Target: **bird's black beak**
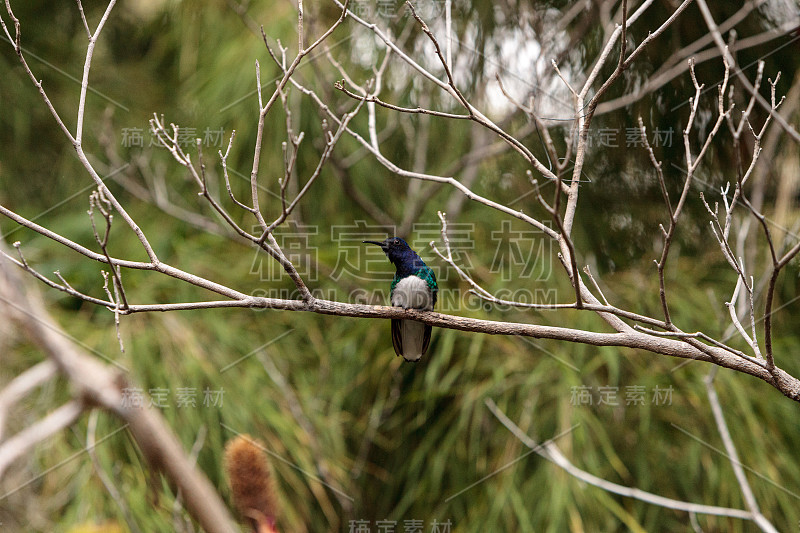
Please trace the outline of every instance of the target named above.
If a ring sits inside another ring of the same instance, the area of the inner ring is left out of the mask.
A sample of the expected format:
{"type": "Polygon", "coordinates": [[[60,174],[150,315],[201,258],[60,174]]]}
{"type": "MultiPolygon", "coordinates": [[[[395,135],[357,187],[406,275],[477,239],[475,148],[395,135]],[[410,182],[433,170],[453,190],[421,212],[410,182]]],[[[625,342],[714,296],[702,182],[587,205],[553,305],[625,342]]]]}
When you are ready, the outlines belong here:
{"type": "Polygon", "coordinates": [[[388,246],[386,242],[382,242],[366,240],[361,242],[365,243],[372,244],[379,246],[385,251],[387,250],[388,246]]]}

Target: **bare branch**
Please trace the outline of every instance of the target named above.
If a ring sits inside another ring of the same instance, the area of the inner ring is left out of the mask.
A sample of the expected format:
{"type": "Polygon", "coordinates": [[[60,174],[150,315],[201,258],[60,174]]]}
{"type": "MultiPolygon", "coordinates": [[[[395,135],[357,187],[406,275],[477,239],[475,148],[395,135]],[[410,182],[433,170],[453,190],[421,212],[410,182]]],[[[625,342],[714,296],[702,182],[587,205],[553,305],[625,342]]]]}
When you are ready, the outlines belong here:
{"type": "Polygon", "coordinates": [[[671,499],[638,489],[624,486],[602,479],[576,467],[563,455],[558,447],[551,441],[547,441],[541,444],[537,443],[527,435],[503,413],[491,399],[486,399],[485,403],[490,410],[509,431],[527,447],[545,459],[552,462],[574,477],[586,483],[611,493],[636,499],[654,505],[686,512],[739,518],[744,519],[754,519],[752,513],[742,510],[698,504],[671,499]]]}
{"type": "Polygon", "coordinates": [[[713,384],[716,372],[713,367],[704,380],[709,401],[718,430],[724,444],[729,460],[741,489],[747,507],[752,514],[753,520],[759,528],[768,533],[777,533],[777,529],[772,525],[760,511],[759,507],[745,474],[723,414],[721,405],[713,384]]]}
{"type": "Polygon", "coordinates": [[[369,95],[365,97],[352,92],[347,89],[344,84],[345,80],[334,82],[334,87],[351,98],[360,101],[364,101],[368,103],[375,103],[388,109],[400,112],[412,114],[425,114],[444,118],[457,119],[463,119],[472,120],[473,116],[442,112],[429,109],[425,109],[420,107],[410,108],[398,106],[385,102],[373,95],[369,95]]]}
{"type": "Polygon", "coordinates": [[[232,533],[237,530],[227,510],[206,477],[188,463],[180,443],[157,412],[152,410],[132,408],[125,402],[123,390],[127,385],[125,379],[116,372],[105,366],[73,344],[47,314],[38,296],[29,290],[17,270],[5,263],[0,268],[0,301],[13,307],[25,316],[17,322],[42,349],[72,386],[77,399],[69,402],[40,421],[0,445],[0,471],[4,470],[8,463],[31,446],[57,431],[73,423],[82,412],[86,403],[101,407],[120,418],[127,426],[152,468],[164,470],[165,474],[184,496],[189,511],[207,531],[217,533],[232,533]]]}
{"type": "Polygon", "coordinates": [[[762,359],[752,357],[738,350],[732,348],[714,339],[703,332],[687,333],[673,330],[665,331],[655,331],[635,324],[634,328],[647,334],[652,335],[671,337],[682,339],[698,338],[710,343],[737,356],[749,361],[763,368],[767,369],[766,365],[762,359]]]}
{"type": "Polygon", "coordinates": [[[263,233],[256,241],[257,244],[262,244],[267,236],[271,236],[273,230],[282,223],[284,222],[311,187],[320,174],[322,169],[329,159],[336,144],[348,127],[349,122],[356,116],[365,102],[363,97],[354,110],[346,114],[342,119],[337,121],[339,126],[335,134],[326,140],[325,147],[317,165],[314,171],[297,195],[288,206],[284,205],[282,212],[270,225],[265,228],[263,233]]]}
{"type": "MultiPolygon", "coordinates": [[[[131,261],[111,258],[113,266],[143,270],[154,270],[189,283],[232,298],[240,298],[246,296],[244,294],[214,282],[189,273],[163,263],[153,264],[152,263],[131,261]]],[[[20,224],[89,258],[102,263],[107,263],[108,259],[103,254],[99,254],[82,246],[15,213],[0,205],[0,213],[20,224]]],[[[24,263],[9,256],[4,250],[0,249],[0,256],[4,257],[19,266],[25,269],[42,281],[53,287],[101,306],[114,307],[115,303],[100,300],[94,301],[80,294],[74,294],[74,290],[54,284],[34,271],[24,263]]]]}
{"type": "Polygon", "coordinates": [[[77,0],[77,4],[81,17],[84,27],[87,33],[87,37],[91,39],[92,35],[86,18],[85,15],[81,0],[77,0]]]}
{"type": "MultiPolygon", "coordinates": [[[[760,95],[741,70],[735,68],[734,73],[745,88],[747,92],[753,94],[758,102],[774,119],[793,140],[800,143],[800,134],[777,112],[775,108],[760,95]]],[[[716,45],[725,60],[730,66],[734,67],[736,63],[731,53],[727,48],[705,0],[697,0],[698,6],[716,45]]]]}
{"type": "Polygon", "coordinates": [[[252,207],[248,206],[236,199],[235,195],[233,194],[229,178],[227,162],[236,132],[237,131],[233,130],[225,154],[222,154],[221,149],[219,152],[220,159],[227,191],[232,201],[240,208],[253,214],[254,212],[252,207]]]}
{"type": "Polygon", "coordinates": [[[0,392],[0,442],[5,441],[5,434],[6,422],[13,407],[33,389],[52,379],[57,374],[57,369],[51,360],[45,360],[29,368],[18,375],[5,386],[0,392]]]}
{"type": "MultiPolygon", "coordinates": [[[[515,210],[477,194],[454,178],[410,171],[403,169],[390,160],[373,147],[367,140],[349,127],[344,130],[375,156],[376,160],[389,170],[399,176],[433,182],[449,184],[459,190],[468,198],[493,208],[504,213],[524,221],[540,230],[552,238],[556,238],[556,233],[551,228],[534,218],[527,215],[521,211],[515,210]]],[[[339,124],[340,120],[320,98],[315,92],[305,87],[292,77],[291,82],[306,95],[310,96],[321,109],[335,122],[339,124]]]]}
{"type": "Polygon", "coordinates": [[[724,304],[728,307],[733,325],[758,357],[761,358],[762,356],[755,337],[750,337],[744,329],[740,322],[736,312],[736,307],[735,303],[741,287],[745,282],[742,280],[746,278],[739,276],[737,281],[731,301],[724,304]]]}
{"type": "Polygon", "coordinates": [[[0,446],[0,475],[3,475],[10,464],[23,455],[30,452],[32,448],[56,433],[71,425],[79,418],[83,411],[83,407],[80,402],[72,400],[59,407],[40,420],[30,425],[13,436],[5,440],[0,446]]]}

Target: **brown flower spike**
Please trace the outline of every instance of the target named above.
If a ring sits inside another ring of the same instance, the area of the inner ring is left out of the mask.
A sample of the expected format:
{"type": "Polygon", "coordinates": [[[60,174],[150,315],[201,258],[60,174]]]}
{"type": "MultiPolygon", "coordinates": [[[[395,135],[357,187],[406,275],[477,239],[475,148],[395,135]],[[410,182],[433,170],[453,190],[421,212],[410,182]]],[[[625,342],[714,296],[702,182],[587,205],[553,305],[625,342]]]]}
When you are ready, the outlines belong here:
{"type": "Polygon", "coordinates": [[[260,444],[250,436],[242,434],[227,443],[225,450],[225,469],[232,489],[234,503],[241,514],[250,520],[254,531],[258,533],[278,533],[275,525],[276,519],[277,503],[269,464],[260,444]]]}

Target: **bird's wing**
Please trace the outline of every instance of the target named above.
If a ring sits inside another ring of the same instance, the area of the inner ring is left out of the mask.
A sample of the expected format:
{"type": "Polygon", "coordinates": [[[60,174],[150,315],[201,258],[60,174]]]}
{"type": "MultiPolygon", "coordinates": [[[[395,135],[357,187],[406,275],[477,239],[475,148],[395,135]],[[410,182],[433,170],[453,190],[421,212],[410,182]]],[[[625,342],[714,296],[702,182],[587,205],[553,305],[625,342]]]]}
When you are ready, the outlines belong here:
{"type": "Polygon", "coordinates": [[[431,340],[432,326],[426,324],[425,327],[423,341],[421,353],[424,357],[429,347],[430,341],[431,340]]]}
{"type": "Polygon", "coordinates": [[[402,321],[398,319],[391,319],[391,330],[392,340],[393,346],[397,356],[402,356],[403,351],[402,348],[402,330],[401,325],[402,321]]]}

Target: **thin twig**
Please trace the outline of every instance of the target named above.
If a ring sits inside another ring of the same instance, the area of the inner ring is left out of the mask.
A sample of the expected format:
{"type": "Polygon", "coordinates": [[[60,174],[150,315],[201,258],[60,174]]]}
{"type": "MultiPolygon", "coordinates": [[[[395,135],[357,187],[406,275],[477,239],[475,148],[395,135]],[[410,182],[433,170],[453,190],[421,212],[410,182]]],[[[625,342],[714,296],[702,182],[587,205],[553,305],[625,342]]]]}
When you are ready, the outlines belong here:
{"type": "Polygon", "coordinates": [[[733,517],[743,519],[754,519],[753,515],[749,511],[686,502],[661,496],[635,488],[623,486],[598,477],[576,467],[563,455],[558,447],[551,441],[540,444],[535,441],[526,434],[500,410],[492,399],[486,399],[485,403],[494,416],[521,442],[527,447],[545,459],[555,464],[574,477],[588,484],[614,494],[632,498],[662,507],[686,512],[733,517]]]}
{"type": "Polygon", "coordinates": [[[595,288],[600,295],[605,305],[611,307],[611,306],[604,294],[598,283],[592,274],[591,270],[588,264],[584,266],[584,271],[587,275],[595,288]]]}
{"type": "Polygon", "coordinates": [[[77,0],[77,4],[84,27],[87,33],[87,37],[91,39],[92,35],[85,15],[81,0],[77,0]]]}
{"type": "Polygon", "coordinates": [[[375,103],[388,109],[400,112],[412,114],[425,114],[444,118],[455,119],[461,119],[472,120],[473,116],[443,112],[419,107],[413,108],[398,106],[385,102],[373,95],[363,96],[348,90],[344,85],[346,80],[334,82],[334,87],[351,98],[359,101],[363,100],[369,103],[375,103]]]}
{"type": "MultiPolygon", "coordinates": [[[[758,102],[793,140],[800,143],[800,133],[796,130],[778,113],[776,109],[757,92],[754,87],[740,69],[735,69],[734,73],[745,88],[747,92],[754,94],[758,102]]],[[[735,67],[736,62],[726,45],[705,0],[697,0],[698,6],[716,45],[726,62],[735,67]]]]}
{"type": "Polygon", "coordinates": [[[719,434],[722,439],[730,463],[739,484],[746,505],[753,516],[753,520],[760,529],[768,533],[777,533],[777,529],[773,526],[761,512],[741,464],[738,454],[723,414],[722,408],[713,383],[717,371],[713,367],[704,380],[709,401],[719,434]]]}

